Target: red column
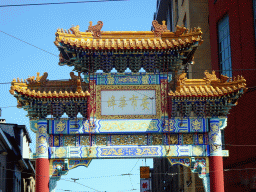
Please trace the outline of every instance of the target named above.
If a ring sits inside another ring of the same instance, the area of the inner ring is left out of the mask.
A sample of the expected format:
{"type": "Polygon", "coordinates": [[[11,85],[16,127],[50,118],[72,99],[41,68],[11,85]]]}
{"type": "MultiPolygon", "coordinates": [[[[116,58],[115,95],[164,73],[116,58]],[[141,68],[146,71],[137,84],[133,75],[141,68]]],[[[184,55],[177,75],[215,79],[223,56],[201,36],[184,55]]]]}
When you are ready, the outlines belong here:
{"type": "Polygon", "coordinates": [[[36,161],[36,192],[49,192],[49,160],[45,158],[37,158],[36,161]]]}
{"type": "Polygon", "coordinates": [[[224,183],[223,166],[223,157],[221,156],[210,156],[209,158],[209,162],[210,180],[210,186],[211,192],[224,192],[224,183]]]}

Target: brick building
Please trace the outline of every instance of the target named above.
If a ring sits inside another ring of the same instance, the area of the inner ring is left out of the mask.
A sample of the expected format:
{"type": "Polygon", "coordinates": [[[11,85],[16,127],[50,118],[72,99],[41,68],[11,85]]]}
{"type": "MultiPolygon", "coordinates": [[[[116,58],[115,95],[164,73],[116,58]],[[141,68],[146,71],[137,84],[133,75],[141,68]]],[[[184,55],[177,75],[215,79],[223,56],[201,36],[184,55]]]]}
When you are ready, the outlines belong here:
{"type": "Polygon", "coordinates": [[[225,149],[229,151],[229,157],[224,159],[224,169],[225,191],[255,191],[256,187],[256,166],[255,162],[256,158],[255,148],[256,142],[255,138],[256,116],[256,96],[255,92],[256,80],[256,76],[255,31],[255,12],[256,0],[209,0],[209,16],[210,34],[212,69],[215,70],[219,70],[221,74],[226,74],[230,77],[238,75],[243,75],[247,82],[246,82],[249,89],[239,101],[237,106],[230,111],[230,115],[228,117],[228,126],[224,129],[225,141],[225,149]]]}

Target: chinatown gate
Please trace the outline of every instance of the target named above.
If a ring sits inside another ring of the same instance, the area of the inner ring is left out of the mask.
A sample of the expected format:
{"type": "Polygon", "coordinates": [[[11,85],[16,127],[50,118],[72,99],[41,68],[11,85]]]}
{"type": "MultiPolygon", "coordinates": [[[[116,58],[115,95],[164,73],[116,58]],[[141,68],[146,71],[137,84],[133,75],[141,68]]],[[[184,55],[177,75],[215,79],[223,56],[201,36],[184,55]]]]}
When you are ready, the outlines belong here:
{"type": "Polygon", "coordinates": [[[58,180],[71,169],[81,165],[88,166],[93,159],[116,158],[149,158],[166,157],[172,165],[179,164],[190,167],[193,172],[198,172],[203,181],[206,192],[224,192],[223,169],[222,157],[227,155],[227,151],[222,150],[221,130],[227,126],[227,115],[232,106],[236,105],[238,99],[246,90],[245,80],[241,75],[233,80],[222,75],[218,79],[214,72],[210,73],[205,71],[205,79],[187,79],[187,74],[183,71],[193,60],[194,53],[199,45],[203,42],[201,28],[195,28],[190,31],[183,27],[177,26],[177,31],[173,32],[168,31],[165,22],[161,25],[153,21],[154,31],[100,31],[104,23],[100,21],[93,27],[91,22],[86,32],[81,32],[78,25],[67,30],[57,29],[55,44],[60,52],[60,60],[59,65],[73,66],[78,75],[70,72],[71,80],[47,80],[47,73],[23,80],[18,78],[13,80],[10,92],[17,98],[18,106],[28,112],[32,131],[36,133],[36,192],[54,191],[58,180]],[[118,73],[109,73],[114,67],[118,73]],[[128,67],[133,73],[124,73],[128,67]],[[68,118],[61,118],[65,112],[68,118]],[[95,73],[100,69],[105,73],[95,73]],[[138,72],[142,67],[145,72],[138,72]],[[80,113],[82,118],[76,117],[80,113]]]}

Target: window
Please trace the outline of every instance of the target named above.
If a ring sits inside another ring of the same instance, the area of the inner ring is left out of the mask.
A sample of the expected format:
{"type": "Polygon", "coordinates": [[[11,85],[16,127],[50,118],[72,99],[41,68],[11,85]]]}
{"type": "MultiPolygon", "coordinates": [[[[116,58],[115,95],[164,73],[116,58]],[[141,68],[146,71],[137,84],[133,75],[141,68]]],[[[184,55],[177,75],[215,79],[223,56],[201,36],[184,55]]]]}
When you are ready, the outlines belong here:
{"type": "Polygon", "coordinates": [[[229,23],[229,17],[227,14],[223,19],[219,21],[218,26],[218,35],[219,53],[219,59],[221,71],[223,75],[228,75],[226,76],[232,77],[232,73],[231,54],[230,40],[229,23]]]}

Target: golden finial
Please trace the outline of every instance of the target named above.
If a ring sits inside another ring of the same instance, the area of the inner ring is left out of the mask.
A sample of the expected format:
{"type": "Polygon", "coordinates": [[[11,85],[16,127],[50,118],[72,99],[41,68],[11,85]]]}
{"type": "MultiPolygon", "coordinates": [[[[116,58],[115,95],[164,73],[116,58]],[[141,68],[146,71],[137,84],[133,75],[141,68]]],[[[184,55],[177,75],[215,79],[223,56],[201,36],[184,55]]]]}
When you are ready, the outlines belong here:
{"type": "Polygon", "coordinates": [[[166,26],[164,25],[166,25],[166,21],[164,19],[162,22],[162,25],[166,26]]]}
{"type": "Polygon", "coordinates": [[[89,25],[92,26],[92,21],[91,22],[90,20],[89,25]]]}

